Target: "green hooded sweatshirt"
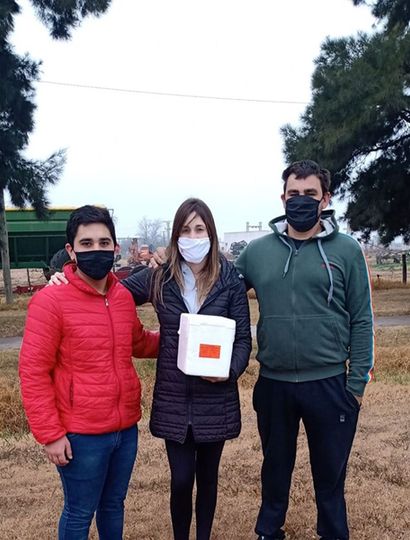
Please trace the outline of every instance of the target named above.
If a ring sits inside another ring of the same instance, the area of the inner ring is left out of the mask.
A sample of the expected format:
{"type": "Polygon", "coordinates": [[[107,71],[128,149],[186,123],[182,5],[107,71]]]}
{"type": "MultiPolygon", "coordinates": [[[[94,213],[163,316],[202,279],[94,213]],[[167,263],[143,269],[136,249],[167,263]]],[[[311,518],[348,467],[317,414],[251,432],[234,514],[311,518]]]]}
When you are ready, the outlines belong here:
{"type": "Polygon", "coordinates": [[[260,317],[257,325],[258,359],[260,363],[260,375],[280,381],[297,382],[317,380],[334,376],[347,371],[347,389],[355,395],[362,396],[373,366],[373,319],[368,269],[359,243],[350,236],[340,233],[332,209],[321,214],[322,231],[312,238],[303,242],[297,250],[292,239],[286,234],[287,223],[284,215],[269,222],[273,233],[252,241],[241,253],[236,263],[237,269],[244,277],[248,287],[255,290],[259,305],[260,317]]]}

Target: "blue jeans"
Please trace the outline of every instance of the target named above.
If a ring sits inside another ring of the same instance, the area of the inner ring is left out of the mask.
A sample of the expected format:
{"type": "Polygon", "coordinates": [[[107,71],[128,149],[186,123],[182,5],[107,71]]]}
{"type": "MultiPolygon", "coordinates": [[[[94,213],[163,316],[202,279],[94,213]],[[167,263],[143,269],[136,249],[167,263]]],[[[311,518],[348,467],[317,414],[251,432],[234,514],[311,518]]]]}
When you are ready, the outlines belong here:
{"type": "Polygon", "coordinates": [[[58,536],[59,540],[87,540],[90,526],[96,511],[96,522],[100,540],[122,540],[124,513],[124,502],[137,452],[138,436],[137,425],[122,431],[97,435],[67,434],[72,448],[73,458],[69,464],[63,467],[57,467],[62,481],[64,496],[64,507],[60,518],[58,536]]]}

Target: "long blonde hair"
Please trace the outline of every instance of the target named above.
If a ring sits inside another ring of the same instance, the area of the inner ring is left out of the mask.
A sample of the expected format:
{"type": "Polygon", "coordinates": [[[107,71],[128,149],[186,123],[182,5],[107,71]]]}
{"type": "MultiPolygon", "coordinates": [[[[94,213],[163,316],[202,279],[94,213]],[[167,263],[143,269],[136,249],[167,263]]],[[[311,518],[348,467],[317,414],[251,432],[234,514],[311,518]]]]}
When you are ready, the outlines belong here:
{"type": "Polygon", "coordinates": [[[200,217],[204,222],[210,241],[210,250],[206,257],[205,265],[197,276],[197,290],[199,303],[202,303],[219,277],[220,270],[219,253],[219,244],[214,220],[211,212],[209,208],[202,200],[195,198],[189,198],[183,202],[177,210],[174,218],[170,242],[166,250],[168,261],[163,267],[155,269],[152,284],[152,300],[155,307],[160,303],[163,303],[163,295],[162,293],[164,284],[173,279],[174,279],[181,291],[184,287],[184,281],[182,273],[181,264],[183,260],[178,248],[178,239],[185,224],[190,215],[194,214],[200,217]]]}

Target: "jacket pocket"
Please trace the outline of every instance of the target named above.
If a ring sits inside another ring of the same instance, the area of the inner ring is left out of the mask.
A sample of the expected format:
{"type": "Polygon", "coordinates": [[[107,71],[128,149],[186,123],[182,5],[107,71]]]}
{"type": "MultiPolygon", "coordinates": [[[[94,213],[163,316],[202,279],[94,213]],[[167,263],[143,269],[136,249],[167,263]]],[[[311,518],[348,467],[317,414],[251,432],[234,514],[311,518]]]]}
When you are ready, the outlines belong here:
{"type": "Polygon", "coordinates": [[[56,370],[54,377],[55,396],[56,404],[58,410],[65,414],[72,410],[73,406],[74,395],[73,386],[73,381],[72,374],[64,370],[56,370]]]}
{"type": "Polygon", "coordinates": [[[298,361],[298,367],[310,369],[315,367],[336,364],[345,361],[348,357],[348,349],[342,342],[341,335],[336,320],[332,317],[320,315],[321,316],[309,316],[296,318],[294,339],[296,340],[296,354],[298,361]]]}
{"type": "Polygon", "coordinates": [[[290,317],[268,316],[258,323],[257,333],[258,349],[257,358],[260,363],[273,370],[288,370],[294,368],[295,358],[295,328],[294,319],[290,317]]]}
{"type": "Polygon", "coordinates": [[[72,379],[70,380],[69,389],[69,403],[71,408],[73,408],[74,404],[74,384],[72,379]]]}

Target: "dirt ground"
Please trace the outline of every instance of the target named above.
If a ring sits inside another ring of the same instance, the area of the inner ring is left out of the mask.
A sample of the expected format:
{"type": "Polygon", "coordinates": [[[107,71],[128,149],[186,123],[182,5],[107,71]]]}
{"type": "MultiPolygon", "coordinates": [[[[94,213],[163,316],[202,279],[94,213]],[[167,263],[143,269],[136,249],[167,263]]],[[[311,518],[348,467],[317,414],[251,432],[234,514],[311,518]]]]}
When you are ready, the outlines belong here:
{"type": "MultiPolygon", "coordinates": [[[[350,516],[351,540],[404,540],[410,538],[410,517],[408,511],[410,473],[409,468],[409,440],[410,386],[372,382],[368,388],[351,457],[346,488],[346,493],[350,516]]],[[[56,527],[62,502],[59,480],[53,466],[46,462],[40,448],[29,436],[19,439],[0,440],[0,538],[6,540],[50,540],[56,538],[56,527]]],[[[256,537],[253,532],[260,497],[259,476],[261,461],[261,452],[256,427],[256,420],[251,404],[252,389],[257,373],[256,362],[252,361],[249,369],[241,381],[243,428],[240,438],[227,443],[223,455],[220,474],[218,503],[212,540],[248,540],[256,537]]],[[[149,435],[146,414],[140,424],[140,446],[126,504],[126,522],[124,540],[168,540],[172,538],[168,506],[168,491],[169,477],[163,442],[149,435]]],[[[304,540],[317,538],[315,532],[315,509],[305,436],[301,431],[286,528],[288,540],[304,540]]],[[[150,384],[145,389],[145,403],[149,406],[150,384]]],[[[92,539],[98,538],[93,525],[92,539]]]]}
{"type": "MultiPolygon", "coordinates": [[[[369,384],[360,416],[358,429],[350,461],[346,486],[346,495],[350,518],[351,540],[410,540],[410,467],[409,463],[410,437],[409,433],[410,403],[410,328],[396,327],[379,329],[376,334],[376,381],[369,384]]],[[[46,461],[40,448],[30,436],[6,438],[0,437],[0,540],[51,540],[56,538],[56,528],[62,504],[62,495],[58,476],[53,466],[46,461]]],[[[212,540],[249,540],[257,538],[253,531],[259,505],[261,452],[255,417],[251,403],[252,391],[257,375],[257,362],[253,360],[240,382],[242,401],[243,429],[239,438],[226,444],[221,463],[218,501],[212,540]]],[[[139,452],[127,499],[124,540],[172,540],[168,503],[169,475],[163,441],[152,437],[149,432],[147,421],[154,375],[152,365],[144,361],[139,363],[140,375],[144,385],[143,403],[145,410],[140,426],[139,452]]],[[[306,440],[301,429],[298,455],[293,480],[289,510],[285,527],[288,540],[315,540],[315,508],[306,440]]],[[[16,371],[17,352],[2,351],[1,355],[0,394],[8,423],[21,423],[21,411],[14,406],[18,395],[16,371]]],[[[410,314],[410,289],[375,291],[374,299],[376,314],[385,316],[410,314]]],[[[20,298],[13,308],[0,309],[0,336],[22,335],[27,298],[20,298]]],[[[138,311],[147,328],[154,328],[157,324],[153,311],[145,306],[138,311]]],[[[257,322],[257,304],[251,300],[252,321],[257,322]]],[[[90,538],[98,539],[94,525],[90,538]]]]}

